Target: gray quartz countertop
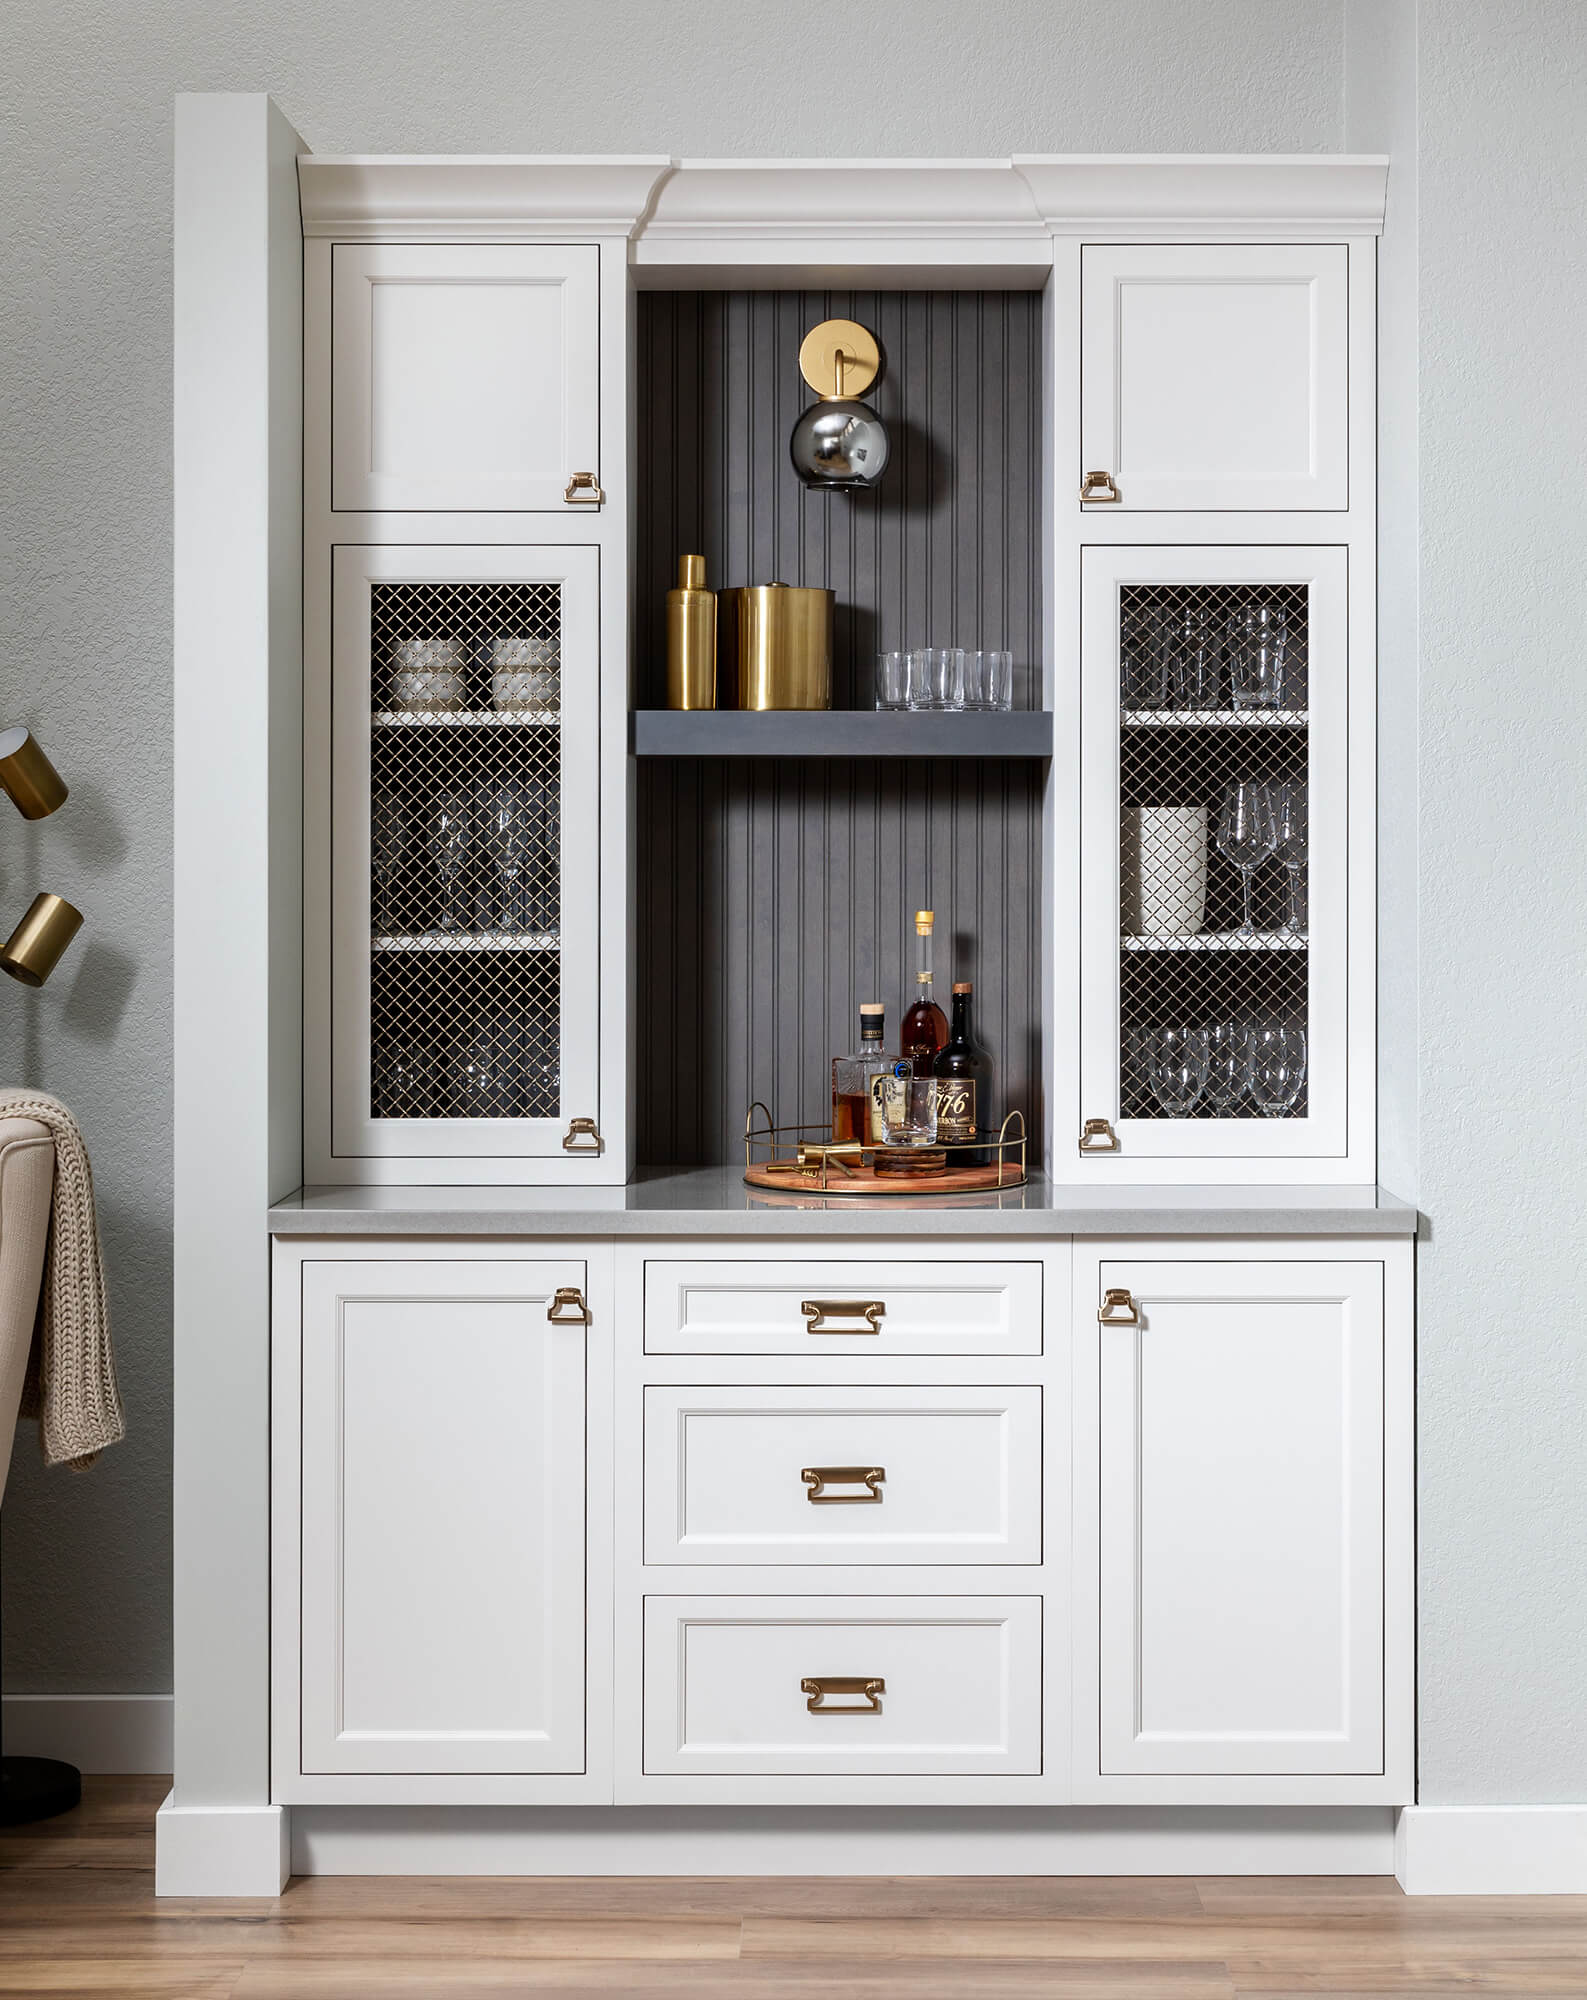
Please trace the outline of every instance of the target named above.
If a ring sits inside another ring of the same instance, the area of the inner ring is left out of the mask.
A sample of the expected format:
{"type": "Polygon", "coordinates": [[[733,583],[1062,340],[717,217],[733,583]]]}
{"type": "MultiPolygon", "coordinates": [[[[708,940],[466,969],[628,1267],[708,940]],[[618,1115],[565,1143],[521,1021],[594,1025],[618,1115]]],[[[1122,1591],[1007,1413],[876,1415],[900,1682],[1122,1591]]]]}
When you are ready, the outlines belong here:
{"type": "Polygon", "coordinates": [[[642,1168],[626,1187],[591,1189],[512,1187],[305,1187],[268,1209],[268,1229],[281,1236],[726,1237],[844,1236],[871,1238],[1122,1236],[1412,1236],[1418,1227],[1415,1207],[1378,1187],[1082,1188],[1035,1177],[1020,1188],[989,1195],[846,1198],[748,1189],[737,1167],[642,1168]]]}

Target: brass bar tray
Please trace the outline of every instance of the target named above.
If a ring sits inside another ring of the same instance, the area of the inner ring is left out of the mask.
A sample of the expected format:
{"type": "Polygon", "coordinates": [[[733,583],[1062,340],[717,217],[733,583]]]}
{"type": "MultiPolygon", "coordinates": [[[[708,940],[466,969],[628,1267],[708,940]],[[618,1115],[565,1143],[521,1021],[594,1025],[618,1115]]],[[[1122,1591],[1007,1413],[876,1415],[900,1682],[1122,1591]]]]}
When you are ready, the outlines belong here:
{"type": "Polygon", "coordinates": [[[819,1192],[829,1196],[922,1198],[954,1194],[979,1194],[1020,1187],[1027,1180],[1027,1135],[1024,1114],[1012,1109],[996,1130],[979,1130],[974,1140],[936,1143],[920,1150],[923,1157],[942,1161],[941,1166],[878,1174],[868,1161],[883,1150],[895,1159],[908,1150],[831,1141],[829,1124],[776,1125],[768,1107],[758,1099],[748,1108],[745,1121],[745,1183],[752,1187],[787,1192],[819,1192]],[[978,1152],[994,1156],[986,1165],[954,1164],[953,1155],[978,1152]]]}

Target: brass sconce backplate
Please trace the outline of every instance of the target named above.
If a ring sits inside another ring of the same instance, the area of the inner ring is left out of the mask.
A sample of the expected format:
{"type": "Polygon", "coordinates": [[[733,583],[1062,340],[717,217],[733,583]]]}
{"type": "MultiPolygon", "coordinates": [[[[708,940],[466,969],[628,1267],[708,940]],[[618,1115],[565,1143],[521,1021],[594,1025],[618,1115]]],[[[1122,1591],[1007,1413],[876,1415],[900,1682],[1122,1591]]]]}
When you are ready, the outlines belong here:
{"type": "Polygon", "coordinates": [[[877,378],[881,364],[880,347],[874,335],[853,320],[832,319],[815,326],[804,338],[799,351],[799,367],[804,380],[818,395],[826,399],[860,397],[877,378]]]}

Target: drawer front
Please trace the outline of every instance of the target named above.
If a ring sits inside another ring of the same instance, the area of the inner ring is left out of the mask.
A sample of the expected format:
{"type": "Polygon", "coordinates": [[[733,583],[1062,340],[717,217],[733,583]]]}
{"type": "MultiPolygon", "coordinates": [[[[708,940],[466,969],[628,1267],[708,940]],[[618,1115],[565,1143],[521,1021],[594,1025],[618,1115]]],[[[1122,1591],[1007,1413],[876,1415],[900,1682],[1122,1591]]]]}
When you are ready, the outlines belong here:
{"type": "Polygon", "coordinates": [[[1040,1263],[944,1262],[869,1259],[850,1261],[652,1261],[646,1267],[646,1351],[651,1353],[780,1354],[828,1358],[849,1356],[1038,1354],[1042,1345],[1042,1271],[1040,1263]]]}
{"type": "Polygon", "coordinates": [[[645,1558],[651,1564],[1038,1563],[1041,1559],[1041,1390],[1036,1387],[917,1388],[679,1387],[650,1387],[645,1396],[645,1558]]]}
{"type": "Polygon", "coordinates": [[[651,1597],[645,1604],[645,1771],[657,1775],[1028,1775],[1040,1771],[1040,1599],[1034,1598],[651,1597]]]}

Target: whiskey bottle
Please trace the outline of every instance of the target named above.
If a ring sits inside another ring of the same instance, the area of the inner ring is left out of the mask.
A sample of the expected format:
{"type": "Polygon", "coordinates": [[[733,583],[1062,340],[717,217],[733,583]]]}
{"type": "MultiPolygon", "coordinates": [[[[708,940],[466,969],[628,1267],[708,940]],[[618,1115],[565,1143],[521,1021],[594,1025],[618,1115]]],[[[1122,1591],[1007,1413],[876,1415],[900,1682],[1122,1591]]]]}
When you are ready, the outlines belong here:
{"type": "MultiPolygon", "coordinates": [[[[952,1023],[948,1041],[935,1058],[934,1073],[937,1083],[937,1142],[957,1148],[974,1140],[981,1120],[994,1115],[989,1099],[990,1063],[984,1051],[975,1042],[972,1023],[973,983],[957,982],[952,987],[952,1023]]],[[[950,1167],[987,1165],[987,1150],[979,1148],[970,1152],[955,1150],[947,1155],[950,1167]]]]}
{"type": "Polygon", "coordinates": [[[875,1107],[871,1085],[874,1077],[888,1073],[896,1059],[884,1050],[885,1010],[881,1003],[863,1003],[859,1009],[861,1038],[858,1051],[832,1059],[832,1139],[837,1143],[857,1141],[863,1145],[880,1143],[879,1110],[875,1107]]]}
{"type": "Polygon", "coordinates": [[[913,1062],[917,1077],[928,1078],[933,1075],[935,1059],[948,1040],[948,1024],[941,1008],[934,1000],[932,967],[934,912],[921,909],[915,913],[916,952],[915,997],[904,1018],[901,1034],[901,1054],[913,1062]]]}

